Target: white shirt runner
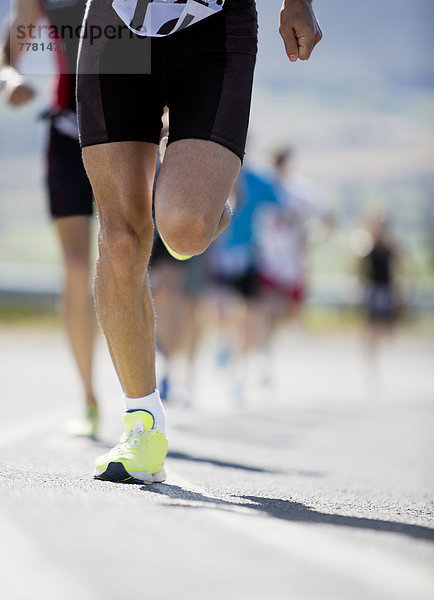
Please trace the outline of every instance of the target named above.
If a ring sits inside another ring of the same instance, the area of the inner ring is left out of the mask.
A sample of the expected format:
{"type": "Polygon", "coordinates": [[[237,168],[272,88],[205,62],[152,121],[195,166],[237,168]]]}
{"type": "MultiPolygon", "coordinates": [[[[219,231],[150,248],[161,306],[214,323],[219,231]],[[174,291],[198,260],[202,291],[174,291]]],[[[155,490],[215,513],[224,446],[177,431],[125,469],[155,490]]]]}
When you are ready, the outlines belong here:
{"type": "Polygon", "coordinates": [[[113,8],[128,28],[139,36],[162,37],[169,35],[196,23],[220,11],[223,7],[225,0],[113,0],[113,8]]]}

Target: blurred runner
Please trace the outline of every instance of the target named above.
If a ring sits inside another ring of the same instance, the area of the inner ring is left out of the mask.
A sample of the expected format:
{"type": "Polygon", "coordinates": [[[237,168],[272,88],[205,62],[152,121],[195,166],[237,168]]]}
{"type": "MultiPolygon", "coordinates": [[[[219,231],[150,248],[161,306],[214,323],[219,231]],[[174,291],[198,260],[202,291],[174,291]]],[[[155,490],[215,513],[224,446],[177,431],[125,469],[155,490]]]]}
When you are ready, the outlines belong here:
{"type": "Polygon", "coordinates": [[[197,353],[202,334],[202,299],[208,279],[205,255],[194,256],[188,261],[180,261],[173,258],[166,249],[160,238],[155,237],[150,266],[150,274],[156,318],[157,356],[157,381],[161,398],[180,402],[186,406],[192,403],[192,389],[194,382],[197,353]]]}
{"type": "Polygon", "coordinates": [[[367,228],[371,238],[371,246],[360,260],[360,273],[364,286],[364,306],[368,322],[368,352],[371,359],[376,360],[376,358],[381,340],[391,334],[392,330],[403,304],[402,295],[398,284],[399,277],[402,273],[402,250],[398,246],[391,234],[389,225],[386,219],[380,215],[371,218],[367,228]]]}
{"type": "Polygon", "coordinates": [[[84,391],[86,406],[86,414],[83,420],[69,424],[68,431],[73,434],[95,437],[98,429],[98,408],[93,385],[92,370],[96,324],[93,304],[90,293],[91,270],[90,265],[92,201],[92,191],[83,166],[78,139],[75,96],[75,66],[78,50],[78,36],[58,37],[64,27],[78,28],[84,17],[85,4],[84,0],[16,0],[14,12],[2,46],[1,57],[1,78],[4,82],[4,92],[7,102],[14,107],[22,106],[33,98],[35,92],[16,69],[23,54],[19,46],[31,39],[31,26],[35,26],[43,18],[47,17],[57,34],[58,51],[53,52],[58,61],[58,78],[55,97],[51,108],[44,116],[51,122],[47,150],[47,178],[50,213],[53,219],[62,250],[65,272],[65,286],[63,296],[64,319],[68,337],[84,391]],[[64,44],[63,51],[59,44],[64,44]]]}
{"type": "Polygon", "coordinates": [[[266,341],[264,337],[264,324],[257,269],[257,250],[254,232],[255,214],[265,206],[276,204],[276,197],[272,185],[265,177],[244,166],[237,180],[232,197],[231,204],[233,212],[231,224],[209,250],[209,267],[211,275],[218,286],[217,300],[218,304],[221,337],[218,350],[218,358],[220,366],[225,366],[230,362],[237,372],[234,392],[237,400],[243,400],[245,383],[248,379],[246,372],[249,355],[263,348],[266,341]]]}
{"type": "MultiPolygon", "coordinates": [[[[257,15],[253,0],[190,0],[183,2],[120,0],[89,0],[85,25],[88,31],[101,31],[99,38],[83,37],[78,66],[78,98],[80,135],[84,161],[92,184],[100,222],[99,251],[96,282],[97,310],[124,393],[125,409],[123,420],[125,431],[119,444],[96,460],[95,476],[100,479],[121,482],[159,482],[165,479],[164,463],[167,451],[166,417],[156,385],[155,368],[155,321],[147,269],[153,241],[152,191],[163,108],[166,104],[170,111],[170,132],[168,146],[158,180],[155,199],[155,219],[159,232],[171,253],[182,258],[201,254],[230,223],[230,211],[227,200],[243,160],[257,47],[257,15]]],[[[322,35],[308,0],[285,0],[281,13],[281,30],[289,60],[307,59],[322,35]]]]}
{"type": "Polygon", "coordinates": [[[323,240],[330,226],[330,215],[323,209],[321,195],[312,183],[301,175],[292,171],[292,152],[289,148],[276,151],[273,160],[274,174],[272,183],[277,202],[261,207],[256,220],[256,232],[258,247],[258,267],[261,290],[265,297],[269,299],[272,320],[274,324],[279,320],[287,321],[291,319],[299,321],[302,307],[306,298],[308,283],[308,242],[323,240]],[[314,240],[309,236],[312,231],[314,240]]]}

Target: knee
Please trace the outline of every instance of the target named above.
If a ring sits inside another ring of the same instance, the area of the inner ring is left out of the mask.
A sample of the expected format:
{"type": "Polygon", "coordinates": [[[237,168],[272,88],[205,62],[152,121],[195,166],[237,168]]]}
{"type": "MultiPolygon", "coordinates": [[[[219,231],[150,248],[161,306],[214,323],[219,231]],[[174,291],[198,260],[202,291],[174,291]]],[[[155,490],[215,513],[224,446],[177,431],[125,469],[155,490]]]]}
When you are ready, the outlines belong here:
{"type": "Polygon", "coordinates": [[[164,239],[171,248],[180,254],[191,255],[197,255],[202,253],[208,247],[212,240],[215,232],[215,227],[204,214],[196,214],[187,209],[177,208],[156,215],[156,221],[158,229],[164,239]]]}
{"type": "Polygon", "coordinates": [[[153,234],[153,225],[151,219],[139,226],[120,219],[116,221],[101,222],[100,226],[98,248],[99,246],[99,257],[108,267],[116,272],[120,275],[131,275],[131,271],[137,268],[142,271],[146,268],[152,248],[153,234]]]}

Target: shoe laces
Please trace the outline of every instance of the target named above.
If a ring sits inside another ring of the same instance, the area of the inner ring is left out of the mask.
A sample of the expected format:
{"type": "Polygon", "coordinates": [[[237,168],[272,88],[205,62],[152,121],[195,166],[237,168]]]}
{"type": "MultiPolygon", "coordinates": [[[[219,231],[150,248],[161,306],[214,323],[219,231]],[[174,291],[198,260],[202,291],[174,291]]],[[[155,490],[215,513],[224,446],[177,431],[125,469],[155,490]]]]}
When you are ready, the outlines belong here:
{"type": "Polygon", "coordinates": [[[119,446],[125,449],[129,449],[140,446],[144,439],[148,438],[153,431],[144,429],[143,425],[140,421],[136,421],[133,427],[126,431],[124,439],[120,442],[119,446]]]}

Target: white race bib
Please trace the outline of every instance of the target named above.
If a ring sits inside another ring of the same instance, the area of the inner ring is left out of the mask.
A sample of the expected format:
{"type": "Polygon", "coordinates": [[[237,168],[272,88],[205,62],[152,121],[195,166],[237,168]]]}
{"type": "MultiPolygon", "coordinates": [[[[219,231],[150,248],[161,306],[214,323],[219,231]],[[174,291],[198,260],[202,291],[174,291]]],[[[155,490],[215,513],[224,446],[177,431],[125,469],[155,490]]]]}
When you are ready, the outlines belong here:
{"type": "Polygon", "coordinates": [[[113,8],[130,30],[140,36],[161,37],[169,35],[196,23],[220,11],[223,7],[225,0],[184,0],[179,1],[171,0],[113,0],[113,8]]]}

